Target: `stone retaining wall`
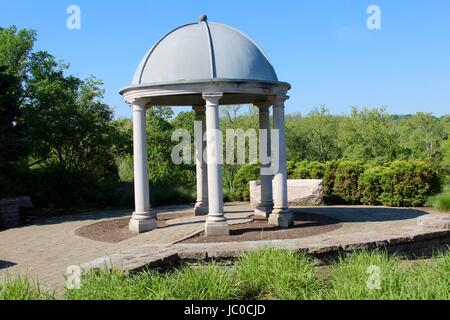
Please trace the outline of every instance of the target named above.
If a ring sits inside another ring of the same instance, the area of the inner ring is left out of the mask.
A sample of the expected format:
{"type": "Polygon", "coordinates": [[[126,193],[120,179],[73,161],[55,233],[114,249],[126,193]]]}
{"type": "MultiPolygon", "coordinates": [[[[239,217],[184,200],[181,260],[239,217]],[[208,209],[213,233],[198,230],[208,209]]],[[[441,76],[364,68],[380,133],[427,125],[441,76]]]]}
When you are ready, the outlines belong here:
{"type": "Polygon", "coordinates": [[[316,265],[326,265],[335,261],[340,257],[348,255],[357,250],[380,250],[385,251],[389,254],[394,254],[403,258],[415,258],[430,257],[435,253],[448,251],[450,246],[450,230],[424,230],[424,233],[411,236],[407,235],[398,238],[386,240],[363,241],[356,243],[344,243],[337,245],[311,247],[307,248],[296,244],[295,240],[279,240],[233,243],[209,243],[201,245],[179,244],[164,246],[147,246],[127,249],[122,252],[81,264],[81,269],[86,272],[93,269],[114,268],[134,272],[149,268],[162,268],[175,265],[183,261],[192,264],[202,264],[206,261],[217,260],[223,261],[236,259],[246,251],[269,247],[292,250],[305,253],[310,256],[316,265]]]}
{"type": "Polygon", "coordinates": [[[0,200],[0,230],[3,229],[18,227],[20,223],[20,214],[19,207],[17,203],[14,199],[3,199],[5,200],[0,200]]]}
{"type": "Polygon", "coordinates": [[[17,197],[13,198],[4,199],[0,200],[0,230],[18,227],[20,224],[20,208],[27,208],[33,206],[29,197],[17,197]]]}

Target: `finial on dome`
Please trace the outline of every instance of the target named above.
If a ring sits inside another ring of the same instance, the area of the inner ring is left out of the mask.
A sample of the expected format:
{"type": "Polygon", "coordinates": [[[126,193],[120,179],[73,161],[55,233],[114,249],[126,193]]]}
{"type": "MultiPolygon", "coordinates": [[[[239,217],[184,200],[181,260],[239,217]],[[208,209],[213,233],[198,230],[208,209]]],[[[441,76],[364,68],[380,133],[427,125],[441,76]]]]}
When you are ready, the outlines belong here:
{"type": "Polygon", "coordinates": [[[202,14],[199,18],[199,22],[207,22],[207,16],[203,14],[203,16],[202,14]]]}

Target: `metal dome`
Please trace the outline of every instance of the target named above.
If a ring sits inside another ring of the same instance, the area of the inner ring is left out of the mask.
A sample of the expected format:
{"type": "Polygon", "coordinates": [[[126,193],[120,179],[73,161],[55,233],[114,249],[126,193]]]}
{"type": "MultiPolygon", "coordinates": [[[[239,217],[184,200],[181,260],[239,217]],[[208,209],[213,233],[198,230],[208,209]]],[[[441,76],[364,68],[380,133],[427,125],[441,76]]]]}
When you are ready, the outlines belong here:
{"type": "Polygon", "coordinates": [[[143,58],[137,69],[132,82],[133,85],[167,84],[181,82],[196,82],[208,80],[260,81],[269,82],[278,82],[277,76],[267,57],[256,43],[238,30],[223,24],[207,22],[206,16],[202,16],[199,22],[182,26],[170,32],[159,41],[143,58]]]}

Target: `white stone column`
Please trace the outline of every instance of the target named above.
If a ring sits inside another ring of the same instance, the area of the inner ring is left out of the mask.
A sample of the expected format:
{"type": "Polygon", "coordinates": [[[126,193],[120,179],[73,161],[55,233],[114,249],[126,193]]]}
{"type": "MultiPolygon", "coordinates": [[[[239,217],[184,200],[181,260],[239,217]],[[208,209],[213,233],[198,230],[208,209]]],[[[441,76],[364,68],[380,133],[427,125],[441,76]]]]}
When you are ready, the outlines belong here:
{"type": "Polygon", "coordinates": [[[222,93],[203,93],[203,97],[206,102],[206,122],[207,144],[207,160],[208,182],[208,197],[209,211],[205,226],[205,230],[206,236],[210,236],[229,235],[229,230],[228,224],[224,216],[222,181],[222,141],[220,132],[219,113],[219,102],[223,95],[222,93]]]}
{"type": "Polygon", "coordinates": [[[194,130],[195,140],[196,168],[197,198],[194,211],[196,216],[208,214],[208,183],[207,166],[206,162],[204,158],[204,152],[207,146],[204,138],[204,134],[206,131],[206,123],[205,106],[194,106],[193,109],[195,112],[195,121],[196,121],[194,130]]]}
{"type": "Polygon", "coordinates": [[[256,204],[255,211],[255,215],[263,216],[267,218],[272,212],[274,205],[272,191],[272,172],[270,159],[271,153],[271,143],[270,120],[270,109],[271,103],[264,103],[256,105],[259,109],[259,127],[260,131],[259,138],[260,136],[259,149],[260,170],[261,190],[261,199],[260,203],[256,204]]]}
{"type": "Polygon", "coordinates": [[[286,151],[285,139],[286,135],[285,130],[285,110],[284,101],[289,98],[286,96],[279,96],[274,100],[273,111],[274,130],[278,130],[278,141],[274,141],[274,148],[278,148],[278,159],[272,159],[272,162],[278,161],[278,170],[275,171],[273,185],[274,210],[270,216],[268,222],[283,228],[287,228],[293,224],[293,216],[291,212],[288,208],[287,185],[286,151]]]}
{"type": "Polygon", "coordinates": [[[134,232],[141,233],[152,230],[156,228],[155,214],[151,209],[149,197],[148,159],[146,135],[146,109],[144,101],[140,100],[136,100],[132,103],[133,113],[133,139],[134,161],[134,182],[135,204],[135,210],[129,224],[129,229],[134,232]]]}

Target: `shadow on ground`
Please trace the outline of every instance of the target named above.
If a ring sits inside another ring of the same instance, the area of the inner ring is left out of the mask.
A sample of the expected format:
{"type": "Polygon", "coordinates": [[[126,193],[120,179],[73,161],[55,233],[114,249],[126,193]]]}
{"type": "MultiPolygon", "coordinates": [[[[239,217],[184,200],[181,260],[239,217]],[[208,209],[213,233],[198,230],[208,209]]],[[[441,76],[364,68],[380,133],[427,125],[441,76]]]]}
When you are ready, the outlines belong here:
{"type": "Polygon", "coordinates": [[[307,207],[303,208],[293,208],[292,210],[297,213],[318,214],[334,218],[342,222],[379,222],[403,220],[414,219],[421,216],[429,214],[427,211],[419,209],[405,208],[372,207],[307,207]]]}
{"type": "MultiPolygon", "coordinates": [[[[90,220],[95,221],[112,218],[117,218],[131,216],[133,209],[119,209],[117,210],[100,211],[81,213],[80,214],[62,215],[58,216],[37,218],[33,219],[31,223],[27,223],[22,226],[35,225],[48,225],[57,224],[65,222],[84,221],[90,220]]],[[[194,205],[193,204],[189,204],[185,205],[178,205],[159,207],[152,209],[159,213],[166,213],[170,212],[174,213],[187,211],[192,209],[194,205]]]]}
{"type": "Polygon", "coordinates": [[[16,265],[17,264],[9,261],[0,260],[0,270],[3,269],[5,269],[16,265]]]}

